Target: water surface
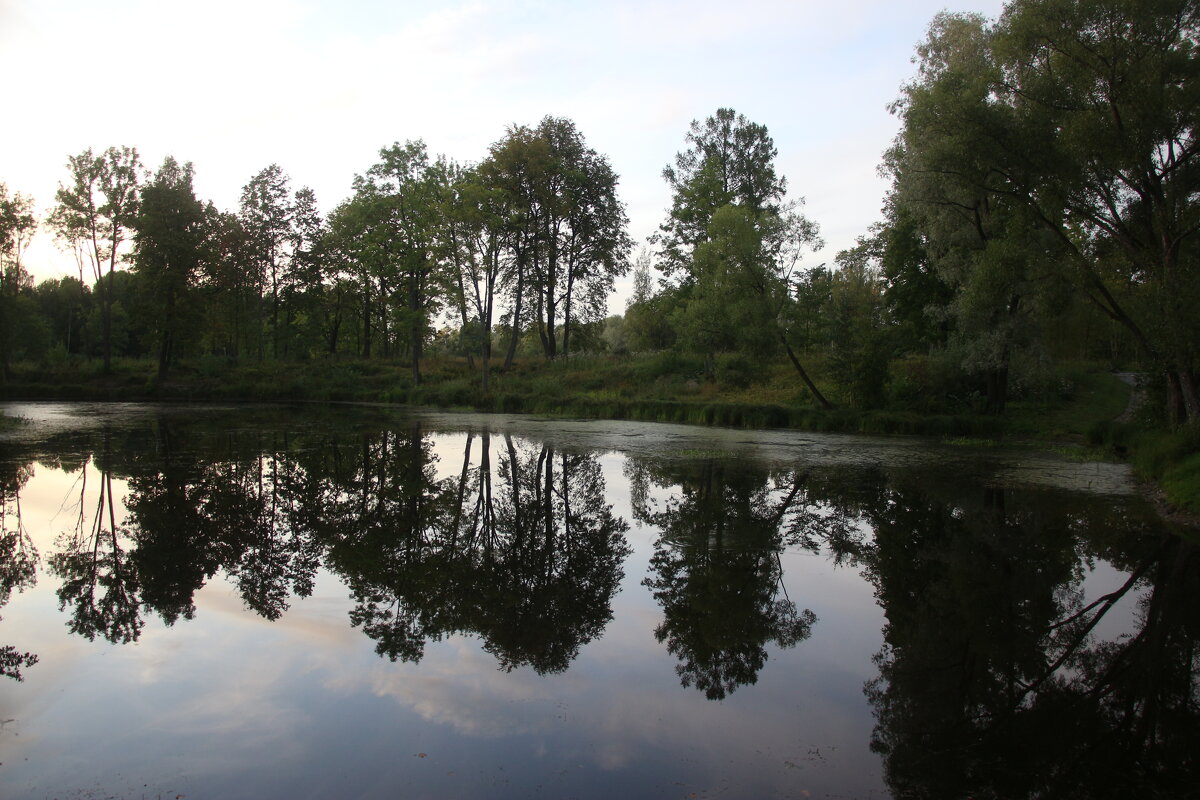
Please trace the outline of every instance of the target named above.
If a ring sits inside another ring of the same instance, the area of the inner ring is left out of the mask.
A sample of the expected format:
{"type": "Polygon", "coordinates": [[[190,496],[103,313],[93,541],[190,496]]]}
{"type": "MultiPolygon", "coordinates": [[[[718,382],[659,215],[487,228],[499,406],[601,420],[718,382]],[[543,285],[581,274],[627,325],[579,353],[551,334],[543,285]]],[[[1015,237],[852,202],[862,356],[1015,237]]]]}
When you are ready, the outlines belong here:
{"type": "Polygon", "coordinates": [[[1200,578],[1194,543],[1161,526],[1119,465],[1074,462],[1025,450],[965,447],[921,440],[409,412],[384,409],[9,403],[2,408],[31,422],[0,441],[0,776],[6,797],[1013,797],[1182,796],[1194,791],[1200,578]]]}

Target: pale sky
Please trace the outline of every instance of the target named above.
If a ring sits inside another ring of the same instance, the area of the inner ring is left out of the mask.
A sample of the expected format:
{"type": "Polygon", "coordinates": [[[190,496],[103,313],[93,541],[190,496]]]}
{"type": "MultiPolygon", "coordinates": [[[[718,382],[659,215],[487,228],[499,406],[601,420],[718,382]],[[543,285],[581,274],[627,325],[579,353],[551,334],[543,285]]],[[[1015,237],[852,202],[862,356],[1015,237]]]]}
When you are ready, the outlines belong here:
{"type": "MultiPolygon", "coordinates": [[[[242,187],[258,170],[277,162],[291,178],[293,189],[309,185],[326,211],[350,194],[352,177],[371,166],[380,148],[397,141],[424,139],[430,152],[465,162],[480,160],[509,124],[536,124],[545,114],[572,118],[590,146],[608,157],[619,176],[634,239],[641,243],[662,222],[671,197],[660,172],[684,146],[689,124],[727,106],[768,127],[778,149],[777,170],[788,178],[790,196],[806,198],[805,213],[819,224],[827,247],[806,261],[829,262],[878,219],[887,183],[876,173],[881,156],[899,127],[886,108],[913,73],[912,55],[934,14],[944,9],[999,15],[1000,0],[886,2],[881,0],[535,2],[515,0],[434,3],[339,0],[0,0],[0,74],[6,75],[4,122],[0,129],[0,183],[33,198],[43,218],[66,174],[66,159],[88,147],[134,146],[152,169],[168,154],[195,164],[197,194],[224,209],[235,211],[242,187]]],[[[25,263],[37,279],[75,273],[74,261],[42,234],[25,263]]],[[[623,311],[628,280],[609,304],[613,314],[623,311]]]]}

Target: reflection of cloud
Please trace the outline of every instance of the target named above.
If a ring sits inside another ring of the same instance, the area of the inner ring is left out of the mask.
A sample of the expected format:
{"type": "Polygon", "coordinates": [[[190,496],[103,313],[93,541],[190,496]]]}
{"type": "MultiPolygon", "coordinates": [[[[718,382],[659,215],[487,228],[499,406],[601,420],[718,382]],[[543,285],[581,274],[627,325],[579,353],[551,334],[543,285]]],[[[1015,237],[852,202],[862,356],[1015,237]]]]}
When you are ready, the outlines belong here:
{"type": "MultiPolygon", "coordinates": [[[[317,577],[317,581],[329,581],[329,593],[316,592],[312,598],[289,597],[290,607],[279,620],[272,621],[249,612],[234,586],[217,577],[194,595],[198,618],[203,614],[213,614],[221,619],[208,620],[212,624],[221,624],[265,631],[274,631],[312,646],[340,649],[355,646],[360,635],[347,624],[345,602],[335,598],[343,584],[322,570],[317,577]]],[[[313,654],[323,652],[314,647],[313,654]]]]}
{"type": "Polygon", "coordinates": [[[494,737],[547,731],[552,719],[553,704],[546,700],[542,678],[526,668],[506,673],[497,670],[493,656],[481,650],[475,642],[461,637],[454,638],[429,650],[420,668],[383,664],[370,673],[370,689],[376,696],[389,697],[410,708],[427,721],[450,726],[459,733],[475,736],[494,737]]]}

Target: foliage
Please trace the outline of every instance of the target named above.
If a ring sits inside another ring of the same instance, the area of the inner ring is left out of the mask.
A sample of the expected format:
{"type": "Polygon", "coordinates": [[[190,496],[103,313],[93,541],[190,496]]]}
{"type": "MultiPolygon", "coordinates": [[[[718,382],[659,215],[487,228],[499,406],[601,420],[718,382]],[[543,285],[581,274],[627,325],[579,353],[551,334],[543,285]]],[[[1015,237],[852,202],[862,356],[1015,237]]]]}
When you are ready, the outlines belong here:
{"type": "Polygon", "coordinates": [[[194,328],[195,312],[191,301],[200,266],[207,254],[204,207],[196,197],[192,186],[193,172],[191,163],[180,165],[168,155],[153,180],[142,187],[138,215],[135,220],[135,269],[147,288],[159,341],[159,379],[165,379],[181,338],[194,328]]]}
{"type": "Polygon", "coordinates": [[[89,148],[68,159],[69,185],[60,184],[56,196],[56,204],[49,217],[50,224],[60,241],[74,253],[78,263],[82,282],[85,264],[90,265],[101,303],[103,356],[106,371],[111,368],[113,306],[118,299],[109,291],[116,288],[114,277],[123,246],[128,241],[137,212],[138,195],[143,169],[136,149],[128,147],[110,147],[98,156],[89,148]],[[109,282],[102,285],[106,263],[109,282]]]}
{"type": "Polygon", "coordinates": [[[1195,384],[1197,330],[1194,309],[1200,294],[1200,273],[1188,266],[1197,228],[1196,206],[1191,200],[1197,190],[1195,114],[1200,60],[1195,44],[1200,12],[1184,0],[1142,5],[1100,0],[1025,0],[1010,3],[995,24],[973,15],[942,14],[934,19],[927,41],[918,49],[919,73],[895,106],[906,126],[888,160],[896,182],[896,201],[917,216],[945,276],[959,287],[953,306],[966,345],[967,369],[989,374],[991,407],[1002,409],[1008,355],[1028,342],[1039,305],[1038,298],[1070,286],[1127,329],[1167,381],[1172,418],[1189,421],[1200,416],[1200,401],[1195,384]]]}

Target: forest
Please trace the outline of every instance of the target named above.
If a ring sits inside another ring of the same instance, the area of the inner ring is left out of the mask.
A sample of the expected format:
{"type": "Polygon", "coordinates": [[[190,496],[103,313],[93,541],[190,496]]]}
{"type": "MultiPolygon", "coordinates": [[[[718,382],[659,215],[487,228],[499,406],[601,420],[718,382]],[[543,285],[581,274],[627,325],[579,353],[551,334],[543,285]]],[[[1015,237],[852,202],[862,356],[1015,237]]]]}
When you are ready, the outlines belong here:
{"type": "Polygon", "coordinates": [[[1157,423],[1192,430],[1200,414],[1196,375],[1200,323],[1196,233],[1200,224],[1197,113],[1200,108],[1200,8],[1185,0],[1133,4],[1104,0],[1012,0],[997,19],[943,11],[916,50],[916,70],[891,107],[901,127],[879,168],[892,182],[878,221],[829,264],[810,266],[821,232],[776,167],[777,150],[766,125],[725,107],[693,123],[662,173],[673,195],[657,232],[642,244],[632,240],[614,169],[570,119],[548,116],[534,125],[513,125],[473,164],[434,156],[420,139],[388,145],[328,214],[275,163],[247,180],[237,209],[223,210],[195,196],[193,165],[169,157],[153,170],[127,145],[71,155],[48,217],[35,216],[33,199],[0,183],[0,386],[64,370],[112,374],[115,360],[140,359],[156,387],[198,371],[213,376],[248,365],[273,365],[301,375],[344,363],[401,365],[406,386],[453,379],[472,397],[487,397],[517,362],[561,363],[580,356],[646,364],[651,384],[675,381],[677,396],[759,392],[784,405],[1002,416],[1014,401],[1049,402],[1078,390],[1080,370],[1142,372],[1157,423]],[[33,284],[23,254],[39,228],[75,257],[79,275],[33,284]],[[634,290],[622,315],[607,315],[616,280],[632,274],[634,290]]]}

